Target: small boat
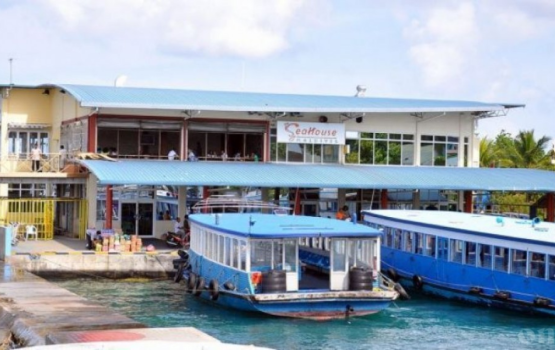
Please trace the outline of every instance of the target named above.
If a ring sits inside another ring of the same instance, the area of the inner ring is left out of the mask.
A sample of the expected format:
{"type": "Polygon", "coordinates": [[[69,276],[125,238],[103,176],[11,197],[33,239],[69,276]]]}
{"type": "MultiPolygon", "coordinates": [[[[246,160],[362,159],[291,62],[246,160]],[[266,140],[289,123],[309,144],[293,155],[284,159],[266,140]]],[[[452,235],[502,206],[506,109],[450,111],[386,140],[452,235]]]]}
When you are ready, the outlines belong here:
{"type": "Polygon", "coordinates": [[[382,266],[390,278],[401,283],[405,287],[427,294],[466,302],[527,312],[555,315],[555,224],[543,222],[537,218],[531,220],[469,213],[407,210],[374,210],[362,212],[364,223],[385,233],[381,248],[382,266]]]}
{"type": "Polygon", "coordinates": [[[379,273],[379,245],[381,232],[361,224],[315,217],[284,215],[280,209],[266,213],[252,212],[253,206],[241,203],[242,212],[229,212],[214,213],[213,208],[202,208],[189,216],[191,231],[189,252],[180,251],[181,259],[176,259],[176,282],[183,282],[187,291],[195,296],[227,307],[277,316],[324,320],[366,315],[375,313],[388,307],[399,295],[393,283],[379,273]]]}

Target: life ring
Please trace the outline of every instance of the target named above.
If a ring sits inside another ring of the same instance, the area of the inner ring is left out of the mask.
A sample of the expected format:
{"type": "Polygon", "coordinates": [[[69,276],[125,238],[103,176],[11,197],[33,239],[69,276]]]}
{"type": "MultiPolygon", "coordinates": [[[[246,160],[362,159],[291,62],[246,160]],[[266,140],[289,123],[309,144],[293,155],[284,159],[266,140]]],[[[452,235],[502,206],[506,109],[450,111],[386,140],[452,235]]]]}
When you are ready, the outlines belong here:
{"type": "Polygon", "coordinates": [[[416,290],[422,290],[424,284],[422,278],[418,275],[414,275],[413,278],[413,285],[416,290]]]}
{"type": "Polygon", "coordinates": [[[185,265],[183,264],[181,264],[178,269],[174,277],[174,281],[175,283],[179,283],[183,278],[183,273],[185,269],[185,265]]]}
{"type": "Polygon", "coordinates": [[[215,301],[218,299],[219,295],[219,284],[217,280],[214,279],[210,281],[209,288],[211,299],[215,301]]]}
{"type": "Polygon", "coordinates": [[[400,278],[398,274],[395,269],[391,268],[388,268],[387,273],[388,277],[395,282],[398,282],[400,278]]]}
{"type": "Polygon", "coordinates": [[[203,289],[205,289],[205,281],[203,277],[199,277],[198,281],[193,291],[193,295],[198,296],[200,295],[203,289]]]}
{"type": "Polygon", "coordinates": [[[197,278],[196,274],[192,273],[190,273],[189,276],[189,278],[187,282],[187,290],[188,292],[192,292],[195,288],[197,283],[197,278]]]}

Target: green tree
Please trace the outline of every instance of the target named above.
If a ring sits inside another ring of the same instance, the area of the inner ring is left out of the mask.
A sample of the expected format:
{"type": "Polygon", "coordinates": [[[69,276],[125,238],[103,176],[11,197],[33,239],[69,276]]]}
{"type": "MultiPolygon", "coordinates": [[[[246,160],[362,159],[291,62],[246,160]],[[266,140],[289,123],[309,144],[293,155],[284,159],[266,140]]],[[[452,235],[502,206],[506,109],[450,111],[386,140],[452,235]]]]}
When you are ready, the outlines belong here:
{"type": "Polygon", "coordinates": [[[480,140],[480,167],[495,167],[500,166],[500,152],[494,140],[490,140],[486,137],[480,140]]]}
{"type": "Polygon", "coordinates": [[[502,159],[505,166],[515,168],[549,168],[551,158],[549,154],[546,150],[551,138],[547,136],[543,136],[537,140],[536,140],[533,129],[528,131],[520,131],[511,141],[503,137],[498,139],[498,143],[497,145],[502,153],[502,159]]]}

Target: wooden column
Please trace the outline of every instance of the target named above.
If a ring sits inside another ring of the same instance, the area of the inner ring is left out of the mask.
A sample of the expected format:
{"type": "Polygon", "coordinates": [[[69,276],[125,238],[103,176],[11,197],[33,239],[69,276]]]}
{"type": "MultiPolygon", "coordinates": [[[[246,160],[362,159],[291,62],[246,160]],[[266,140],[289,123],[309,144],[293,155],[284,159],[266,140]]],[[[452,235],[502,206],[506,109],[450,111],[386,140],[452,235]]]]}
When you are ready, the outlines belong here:
{"type": "Polygon", "coordinates": [[[112,211],[113,195],[112,186],[107,184],[106,189],[106,198],[105,219],[105,225],[104,225],[106,229],[112,229],[112,211]]]}
{"type": "Polygon", "coordinates": [[[297,188],[295,194],[294,211],[294,215],[301,215],[301,201],[300,190],[301,189],[297,188]]]}
{"type": "Polygon", "coordinates": [[[464,212],[468,213],[472,213],[473,211],[473,210],[472,191],[464,191],[464,212]]]}
{"type": "Polygon", "coordinates": [[[546,194],[546,221],[551,222],[555,222],[555,193],[551,192],[546,194]]]}
{"type": "Polygon", "coordinates": [[[90,152],[95,153],[97,149],[97,114],[93,114],[88,118],[87,141],[87,151],[90,152]]]}
{"type": "Polygon", "coordinates": [[[382,209],[387,209],[388,207],[388,193],[387,189],[383,189],[381,190],[380,207],[382,209]]]}

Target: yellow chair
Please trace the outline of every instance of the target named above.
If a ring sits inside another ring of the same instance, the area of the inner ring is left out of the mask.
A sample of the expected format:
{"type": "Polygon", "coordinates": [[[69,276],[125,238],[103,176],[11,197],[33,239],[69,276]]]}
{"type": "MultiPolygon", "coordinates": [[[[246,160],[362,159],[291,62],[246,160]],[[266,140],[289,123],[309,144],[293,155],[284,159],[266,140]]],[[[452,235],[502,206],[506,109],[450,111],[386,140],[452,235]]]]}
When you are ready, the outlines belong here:
{"type": "Polygon", "coordinates": [[[29,238],[29,237],[34,235],[36,241],[38,238],[38,232],[36,226],[32,225],[28,225],[26,226],[25,237],[26,242],[29,238]]]}

